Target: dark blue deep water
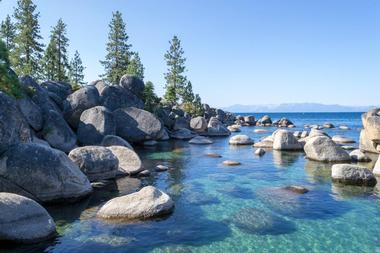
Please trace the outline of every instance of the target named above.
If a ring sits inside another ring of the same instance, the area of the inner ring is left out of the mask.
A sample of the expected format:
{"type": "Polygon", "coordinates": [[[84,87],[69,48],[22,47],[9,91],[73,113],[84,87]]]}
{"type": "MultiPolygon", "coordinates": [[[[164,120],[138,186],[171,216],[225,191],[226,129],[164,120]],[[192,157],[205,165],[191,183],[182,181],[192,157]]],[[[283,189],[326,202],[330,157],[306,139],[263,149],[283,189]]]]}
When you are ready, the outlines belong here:
{"type": "MultiPolygon", "coordinates": [[[[153,169],[157,164],[165,164],[175,169],[159,173],[154,172],[149,178],[143,180],[123,178],[110,182],[106,185],[97,189],[91,197],[77,204],[49,207],[50,212],[56,221],[59,228],[59,237],[54,241],[42,244],[9,249],[5,252],[123,252],[267,252],[275,253],[296,252],[366,252],[371,253],[380,251],[380,188],[343,187],[332,183],[330,177],[330,165],[305,160],[303,152],[284,152],[268,150],[263,157],[256,157],[251,146],[237,147],[229,146],[227,138],[214,138],[214,144],[203,146],[191,145],[184,141],[163,142],[153,148],[136,148],[144,162],[144,167],[153,169]],[[95,218],[96,211],[103,203],[111,198],[138,190],[141,186],[152,184],[169,193],[175,201],[176,207],[172,215],[158,219],[131,224],[116,223],[106,223],[95,218]],[[302,196],[284,191],[280,188],[293,184],[307,187],[310,191],[302,196]],[[228,159],[240,161],[243,165],[234,167],[224,167],[221,162],[228,159]],[[224,156],[221,158],[211,158],[204,155],[209,152],[214,152],[224,156]]],[[[302,130],[305,124],[320,124],[330,122],[337,126],[346,124],[352,130],[326,129],[330,135],[344,135],[358,140],[361,126],[360,113],[271,113],[272,119],[286,117],[292,120],[297,127],[291,131],[302,130]]],[[[269,133],[257,134],[252,130],[260,127],[242,127],[242,134],[247,134],[256,141],[263,137],[271,134],[276,128],[266,128],[269,133]]],[[[264,114],[252,114],[259,118],[264,114]]],[[[371,168],[373,163],[363,164],[371,168]]]]}

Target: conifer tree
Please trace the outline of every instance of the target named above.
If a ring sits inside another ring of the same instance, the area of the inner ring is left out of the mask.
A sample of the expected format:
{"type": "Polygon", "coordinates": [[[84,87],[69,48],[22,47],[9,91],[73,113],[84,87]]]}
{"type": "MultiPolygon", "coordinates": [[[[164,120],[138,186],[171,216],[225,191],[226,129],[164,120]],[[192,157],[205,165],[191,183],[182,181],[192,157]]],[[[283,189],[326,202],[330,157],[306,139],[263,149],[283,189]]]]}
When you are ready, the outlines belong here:
{"type": "Polygon", "coordinates": [[[185,103],[192,103],[194,100],[195,99],[192,87],[192,84],[189,80],[186,85],[184,87],[181,94],[182,98],[182,102],[185,103]]]}
{"type": "Polygon", "coordinates": [[[68,81],[68,76],[69,64],[67,52],[68,43],[69,41],[67,37],[66,24],[60,18],[56,25],[51,32],[50,41],[44,55],[43,61],[43,66],[45,78],[56,81],[68,81]]]}
{"type": "Polygon", "coordinates": [[[153,112],[155,108],[159,103],[159,99],[155,93],[154,90],[154,86],[152,82],[149,81],[145,83],[145,85],[143,94],[143,98],[144,104],[145,104],[144,109],[148,111],[153,112]]]}
{"type": "Polygon", "coordinates": [[[40,72],[41,74],[39,63],[42,57],[43,45],[39,42],[42,38],[40,34],[40,27],[38,22],[39,12],[36,12],[36,5],[30,0],[17,0],[17,6],[14,13],[15,23],[17,34],[15,38],[15,47],[11,54],[11,61],[18,75],[29,75],[37,79],[41,78],[40,72]]]}
{"type": "Polygon", "coordinates": [[[134,75],[138,77],[143,80],[144,78],[144,67],[142,63],[138,53],[136,52],[132,52],[131,55],[130,61],[127,68],[127,74],[134,75]]]}
{"type": "Polygon", "coordinates": [[[9,51],[13,50],[15,45],[14,42],[16,34],[16,28],[14,24],[13,24],[9,15],[7,15],[6,19],[3,21],[2,21],[0,29],[0,36],[5,44],[5,45],[8,50],[9,51]]]}
{"type": "Polygon", "coordinates": [[[165,74],[166,84],[166,91],[164,97],[167,104],[173,105],[177,104],[178,100],[183,93],[184,88],[187,82],[187,78],[184,74],[186,70],[185,65],[186,58],[183,57],[184,52],[181,46],[181,43],[177,36],[174,36],[170,43],[170,49],[166,52],[165,57],[166,62],[168,67],[167,73],[165,74]]]}
{"type": "Polygon", "coordinates": [[[0,91],[4,92],[9,95],[14,97],[17,98],[21,97],[21,91],[18,80],[17,76],[14,73],[10,68],[10,63],[7,49],[5,43],[0,40],[0,91]]]}
{"type": "Polygon", "coordinates": [[[130,55],[130,51],[129,53],[130,46],[128,43],[128,36],[126,32],[126,25],[123,20],[121,12],[117,11],[113,13],[113,17],[109,25],[110,30],[108,36],[108,40],[106,49],[107,53],[105,60],[101,61],[101,63],[104,67],[105,71],[104,75],[102,75],[106,80],[113,84],[117,84],[122,76],[127,73],[127,68],[129,63],[130,55]]]}
{"type": "Polygon", "coordinates": [[[85,68],[84,67],[78,51],[76,51],[73,58],[71,59],[70,63],[70,67],[69,74],[70,82],[74,89],[75,89],[81,86],[85,83],[84,80],[84,74],[83,72],[85,68]]]}

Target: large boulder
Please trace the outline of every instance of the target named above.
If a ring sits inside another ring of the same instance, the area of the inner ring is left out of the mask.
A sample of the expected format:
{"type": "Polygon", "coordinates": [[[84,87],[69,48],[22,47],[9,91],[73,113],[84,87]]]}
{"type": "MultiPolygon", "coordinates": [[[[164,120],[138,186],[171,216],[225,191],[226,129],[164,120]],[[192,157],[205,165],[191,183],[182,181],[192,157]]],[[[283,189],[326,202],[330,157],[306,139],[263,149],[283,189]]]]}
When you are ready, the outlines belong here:
{"type": "Polygon", "coordinates": [[[102,92],[104,88],[108,86],[103,80],[96,80],[89,83],[89,85],[91,85],[95,87],[98,91],[99,94],[101,94],[101,92],[102,92]]]}
{"type": "Polygon", "coordinates": [[[302,150],[303,147],[301,143],[294,137],[293,133],[290,132],[286,130],[279,130],[274,133],[273,149],[278,150],[302,150]]]}
{"type": "Polygon", "coordinates": [[[263,126],[270,126],[272,124],[272,120],[271,119],[268,115],[265,115],[257,121],[256,125],[263,126]]]}
{"type": "Polygon", "coordinates": [[[142,163],[137,153],[132,149],[122,146],[109,146],[108,149],[118,158],[119,162],[118,174],[125,175],[135,175],[142,171],[143,170],[142,163]]]}
{"type": "Polygon", "coordinates": [[[360,142],[359,147],[361,150],[373,153],[377,153],[379,152],[376,147],[378,146],[378,145],[367,137],[366,132],[363,128],[360,133],[360,142]]]}
{"type": "Polygon", "coordinates": [[[255,117],[251,115],[247,116],[244,116],[244,122],[248,124],[249,125],[255,125],[256,123],[255,117]]]}
{"type": "Polygon", "coordinates": [[[174,126],[175,119],[175,115],[170,112],[172,111],[168,108],[159,108],[155,113],[159,119],[163,122],[164,126],[170,129],[174,126]]]}
{"type": "Polygon", "coordinates": [[[46,90],[49,97],[58,105],[60,109],[63,109],[63,102],[67,97],[69,95],[72,93],[72,89],[70,84],[62,82],[47,81],[41,84],[41,86],[46,90]]]}
{"type": "Polygon", "coordinates": [[[101,143],[101,145],[106,147],[113,146],[121,146],[126,147],[132,150],[133,150],[133,148],[127,141],[122,138],[118,136],[112,135],[105,135],[101,143]]]}
{"type": "Polygon", "coordinates": [[[42,129],[43,123],[43,119],[42,112],[39,106],[36,105],[32,100],[32,99],[27,96],[25,96],[22,98],[17,100],[17,103],[20,110],[27,122],[35,131],[39,131],[42,129]]]}
{"type": "Polygon", "coordinates": [[[190,121],[190,127],[193,131],[200,132],[204,132],[207,128],[207,121],[204,117],[198,116],[199,117],[192,118],[190,121]]]}
{"type": "Polygon", "coordinates": [[[102,106],[97,106],[86,110],[82,113],[78,127],[77,133],[79,142],[84,145],[96,145],[101,143],[103,139],[106,135],[114,135],[116,132],[116,124],[112,113],[106,107],[102,106]]]}
{"type": "Polygon", "coordinates": [[[198,135],[194,133],[188,129],[184,128],[177,130],[170,133],[170,137],[174,139],[185,140],[189,140],[197,136],[198,135]]]}
{"type": "Polygon", "coordinates": [[[189,120],[184,117],[177,117],[175,120],[173,128],[173,130],[188,129],[190,128],[190,124],[189,120]]]}
{"type": "Polygon", "coordinates": [[[151,113],[141,109],[133,107],[126,108],[122,108],[115,111],[113,113],[116,124],[116,134],[121,137],[131,142],[142,142],[148,140],[157,140],[162,136],[163,132],[163,126],[159,119],[151,113]]]}
{"type": "Polygon", "coordinates": [[[139,78],[136,76],[125,74],[127,75],[122,76],[119,83],[119,86],[123,87],[123,88],[128,90],[138,97],[141,98],[143,97],[143,93],[144,89],[145,86],[143,81],[139,78]]]}
{"type": "Polygon", "coordinates": [[[79,147],[73,150],[69,153],[69,157],[81,170],[88,178],[90,181],[94,181],[113,178],[116,176],[118,170],[119,164],[119,160],[110,150],[105,147],[99,146],[85,146],[83,147],[79,147]]]}
{"type": "Polygon", "coordinates": [[[313,160],[325,162],[341,162],[350,161],[351,159],[348,153],[332,141],[329,137],[325,136],[315,136],[306,141],[304,148],[305,153],[307,158],[313,160]]]}
{"type": "Polygon", "coordinates": [[[370,170],[365,167],[349,164],[336,164],[331,167],[333,168],[332,169],[331,174],[333,182],[336,182],[349,185],[370,186],[375,186],[377,182],[377,181],[374,175],[370,170]]]}
{"type": "Polygon", "coordinates": [[[89,194],[92,190],[91,186],[87,178],[80,170],[77,165],[70,160],[64,152],[38,144],[30,143],[27,144],[19,144],[11,146],[0,158],[0,192],[10,192],[30,197],[40,202],[52,202],[68,200],[75,200],[83,197],[89,194]]]}
{"type": "Polygon", "coordinates": [[[56,227],[53,219],[43,207],[33,200],[22,196],[10,193],[0,192],[0,242],[23,243],[36,243],[54,237],[56,234],[56,227]]]}
{"type": "Polygon", "coordinates": [[[86,86],[76,91],[67,97],[67,98],[64,102],[63,113],[66,120],[73,128],[77,129],[80,119],[81,115],[85,110],[96,106],[100,104],[100,100],[99,93],[95,86],[86,86]]]}
{"type": "Polygon", "coordinates": [[[135,193],[112,199],[109,201],[98,211],[97,216],[101,218],[108,219],[124,219],[128,220],[141,219],[145,219],[159,216],[171,213],[174,208],[174,203],[171,198],[167,194],[152,186],[146,186],[139,191],[135,193]]]}
{"type": "Polygon", "coordinates": [[[379,155],[377,162],[376,162],[374,167],[373,170],[374,175],[379,176],[380,176],[380,157],[379,155]]]}
{"type": "Polygon", "coordinates": [[[4,152],[8,147],[8,146],[22,142],[31,142],[31,132],[29,126],[25,119],[22,115],[18,108],[15,100],[4,93],[0,91],[0,153],[4,152]]]}
{"type": "Polygon", "coordinates": [[[232,133],[223,125],[223,123],[215,117],[211,117],[209,121],[207,131],[207,135],[212,136],[228,136],[232,133]]]}
{"type": "Polygon", "coordinates": [[[340,144],[354,143],[356,142],[352,139],[351,138],[339,135],[336,135],[332,137],[332,139],[335,143],[340,144]]]}
{"type": "Polygon", "coordinates": [[[118,86],[107,86],[102,89],[101,95],[100,93],[101,99],[101,104],[106,107],[111,111],[112,111],[116,110],[120,108],[129,107],[144,108],[144,102],[134,94],[130,91],[122,87],[118,86]]]}
{"type": "Polygon", "coordinates": [[[376,143],[380,143],[380,108],[379,108],[368,111],[368,112],[363,114],[362,116],[362,120],[365,132],[368,139],[376,143]]]}
{"type": "Polygon", "coordinates": [[[236,135],[232,137],[231,137],[229,141],[229,144],[232,145],[252,145],[254,142],[249,136],[245,135],[236,135]]]}
{"type": "Polygon", "coordinates": [[[45,115],[45,120],[42,132],[43,138],[53,147],[63,151],[68,152],[75,148],[77,139],[75,134],[72,130],[59,112],[53,110],[49,110],[45,115]]]}

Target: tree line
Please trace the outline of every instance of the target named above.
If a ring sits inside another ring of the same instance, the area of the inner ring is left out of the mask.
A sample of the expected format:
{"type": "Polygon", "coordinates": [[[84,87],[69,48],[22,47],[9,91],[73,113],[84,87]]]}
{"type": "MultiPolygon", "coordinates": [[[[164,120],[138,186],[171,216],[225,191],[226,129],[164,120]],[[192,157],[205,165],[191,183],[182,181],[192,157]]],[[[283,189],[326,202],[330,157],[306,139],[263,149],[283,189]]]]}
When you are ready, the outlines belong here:
{"type": "MultiPolygon", "coordinates": [[[[7,15],[0,27],[0,74],[5,73],[8,77],[0,76],[0,89],[9,93],[14,90],[12,94],[17,92],[12,84],[16,83],[15,76],[29,75],[39,81],[48,80],[70,83],[75,90],[84,84],[84,68],[80,53],[76,51],[70,60],[68,49],[70,41],[67,35],[67,27],[61,17],[51,29],[49,42],[46,46],[41,42],[43,38],[40,33],[39,18],[40,14],[32,0],[18,0],[12,16],[7,15]]],[[[154,91],[154,84],[148,80],[145,84],[144,97],[146,109],[153,112],[158,106],[166,105],[171,106],[180,106],[187,112],[199,115],[204,114],[200,96],[193,93],[192,84],[186,77],[186,72],[184,52],[179,38],[175,35],[170,42],[170,47],[164,56],[168,68],[165,74],[165,94],[162,98],[158,98],[154,91]]],[[[113,13],[109,27],[108,40],[106,44],[106,56],[100,63],[104,68],[104,72],[100,77],[111,84],[117,84],[124,74],[134,75],[143,80],[145,70],[138,53],[132,50],[132,46],[129,42],[129,37],[126,31],[126,24],[123,19],[121,12],[117,11],[113,13]]]]}

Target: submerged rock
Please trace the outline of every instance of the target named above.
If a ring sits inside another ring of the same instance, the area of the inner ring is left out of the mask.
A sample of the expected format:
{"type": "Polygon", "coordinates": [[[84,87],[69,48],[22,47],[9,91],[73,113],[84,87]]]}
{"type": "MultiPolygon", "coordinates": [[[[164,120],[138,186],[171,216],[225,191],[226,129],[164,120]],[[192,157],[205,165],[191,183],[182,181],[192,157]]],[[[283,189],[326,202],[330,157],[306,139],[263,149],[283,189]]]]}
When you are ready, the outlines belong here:
{"type": "Polygon", "coordinates": [[[232,137],[231,137],[229,141],[229,144],[232,145],[252,145],[254,142],[249,136],[245,135],[236,135],[232,137]]]}
{"type": "Polygon", "coordinates": [[[196,205],[208,205],[221,203],[217,197],[201,192],[191,192],[186,195],[186,200],[190,203],[196,205]]]}
{"type": "Polygon", "coordinates": [[[214,153],[207,153],[206,156],[214,158],[221,158],[222,156],[220,154],[214,153]]]}
{"type": "Polygon", "coordinates": [[[308,192],[310,191],[306,188],[302,186],[292,185],[284,187],[285,190],[290,191],[296,193],[303,194],[308,192]]]}
{"type": "Polygon", "coordinates": [[[52,202],[68,200],[75,200],[88,195],[92,190],[90,183],[87,178],[80,170],[77,165],[70,160],[64,152],[37,144],[31,143],[26,144],[20,144],[12,146],[0,157],[0,192],[11,192],[29,197],[41,202],[52,202]]]}
{"type": "Polygon", "coordinates": [[[375,186],[377,182],[376,178],[375,177],[372,172],[365,167],[360,166],[356,165],[346,164],[336,164],[332,166],[332,170],[331,174],[333,182],[344,183],[342,184],[352,185],[375,186]]]}
{"type": "Polygon", "coordinates": [[[237,161],[229,160],[225,160],[227,161],[223,161],[223,165],[230,166],[236,166],[241,165],[241,163],[237,161]]]}
{"type": "Polygon", "coordinates": [[[341,162],[350,161],[351,158],[347,152],[337,145],[329,138],[325,136],[316,136],[309,139],[304,146],[304,150],[308,159],[325,162],[341,162]]]}
{"type": "Polygon", "coordinates": [[[296,231],[295,227],[293,223],[287,221],[279,216],[273,214],[260,209],[252,208],[243,208],[232,217],[232,223],[237,227],[243,231],[249,233],[263,235],[275,235],[286,234],[291,233],[296,231]]]}
{"type": "Polygon", "coordinates": [[[45,209],[36,202],[28,198],[18,195],[10,193],[0,192],[0,242],[25,243],[35,243],[52,238],[56,235],[56,227],[53,219],[45,209]]]}
{"type": "Polygon", "coordinates": [[[188,142],[191,144],[197,144],[202,145],[211,144],[214,142],[211,139],[203,136],[197,136],[193,138],[188,142]]]}
{"type": "Polygon", "coordinates": [[[86,146],[84,147],[80,147],[73,150],[69,153],[69,157],[72,161],[78,165],[81,170],[89,179],[91,181],[101,180],[106,179],[115,178],[119,166],[119,162],[117,157],[110,150],[105,147],[99,146],[86,146]]]}
{"type": "Polygon", "coordinates": [[[98,211],[97,216],[101,218],[108,219],[124,219],[128,220],[139,219],[146,219],[155,217],[171,213],[174,208],[174,203],[171,198],[167,194],[152,186],[146,186],[139,191],[135,193],[112,199],[109,201],[98,211]]]}
{"type": "Polygon", "coordinates": [[[109,146],[111,147],[106,147],[118,158],[119,162],[118,174],[122,174],[133,175],[137,174],[143,170],[142,163],[137,153],[129,148],[121,146],[109,146]]]}

